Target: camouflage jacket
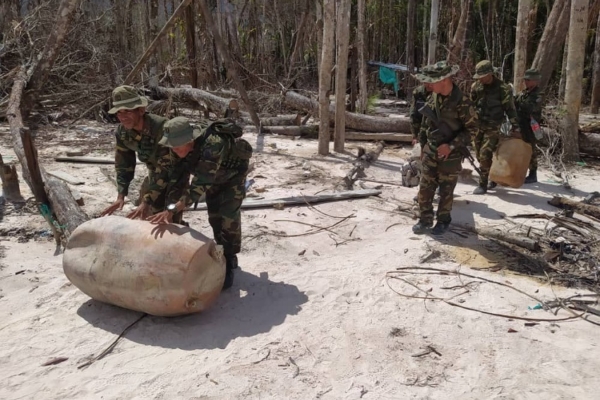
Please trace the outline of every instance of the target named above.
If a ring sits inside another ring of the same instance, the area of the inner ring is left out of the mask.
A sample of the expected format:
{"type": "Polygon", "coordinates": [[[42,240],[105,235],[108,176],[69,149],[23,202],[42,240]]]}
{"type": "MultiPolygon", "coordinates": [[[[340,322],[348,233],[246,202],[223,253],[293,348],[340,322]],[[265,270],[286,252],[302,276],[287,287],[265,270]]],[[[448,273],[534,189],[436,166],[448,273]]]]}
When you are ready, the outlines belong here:
{"type": "MultiPolygon", "coordinates": [[[[117,186],[119,194],[127,195],[130,183],[134,177],[136,162],[136,153],[141,162],[145,163],[148,168],[149,182],[149,187],[154,189],[156,184],[155,180],[156,174],[161,172],[158,162],[159,158],[167,156],[170,150],[158,145],[158,141],[163,137],[163,126],[167,119],[147,112],[144,116],[144,127],[141,132],[126,129],[120,124],[116,131],[116,143],[115,162],[117,186]]],[[[148,196],[143,199],[150,204],[152,199],[148,196]]]]}
{"type": "Polygon", "coordinates": [[[185,189],[182,196],[179,200],[188,205],[196,203],[212,185],[230,182],[243,182],[248,172],[249,160],[252,154],[252,149],[249,143],[242,139],[236,139],[207,131],[195,140],[194,149],[183,159],[172,153],[173,171],[170,178],[170,184],[175,185],[181,182],[180,175],[185,174],[193,175],[190,187],[185,189]]]}
{"type": "MultiPolygon", "coordinates": [[[[452,91],[448,96],[444,96],[437,94],[432,94],[428,99],[426,103],[431,109],[435,111],[439,119],[448,123],[454,133],[454,137],[447,144],[452,145],[456,148],[466,147],[470,142],[471,138],[477,135],[479,128],[477,114],[471,102],[467,96],[462,93],[458,86],[454,84],[452,91]]],[[[419,141],[422,148],[427,144],[434,151],[439,145],[435,139],[437,128],[433,122],[424,117],[419,136],[419,141]]]]}
{"type": "Polygon", "coordinates": [[[474,82],[471,88],[471,99],[476,109],[481,124],[486,126],[499,127],[505,120],[505,115],[508,116],[509,120],[513,127],[513,129],[519,126],[511,87],[494,76],[492,83],[485,85],[478,81],[474,82]]]}
{"type": "Polygon", "coordinates": [[[521,130],[524,136],[533,135],[530,123],[530,117],[534,118],[537,122],[541,122],[542,116],[542,109],[543,95],[539,87],[536,87],[531,90],[524,89],[515,99],[515,104],[521,130]]]}
{"type": "Polygon", "coordinates": [[[426,90],[424,85],[420,85],[415,88],[412,93],[412,99],[410,104],[410,108],[409,115],[411,123],[411,132],[414,138],[418,139],[419,132],[420,130],[423,117],[419,111],[418,111],[426,102],[431,93],[426,90]]]}

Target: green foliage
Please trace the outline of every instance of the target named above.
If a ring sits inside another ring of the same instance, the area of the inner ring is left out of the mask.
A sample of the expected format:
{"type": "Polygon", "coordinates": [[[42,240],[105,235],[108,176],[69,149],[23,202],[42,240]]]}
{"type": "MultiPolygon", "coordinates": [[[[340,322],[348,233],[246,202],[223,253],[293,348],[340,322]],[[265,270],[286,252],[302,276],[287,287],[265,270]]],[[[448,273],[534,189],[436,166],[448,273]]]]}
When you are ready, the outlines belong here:
{"type": "Polygon", "coordinates": [[[375,108],[376,103],[379,98],[379,96],[378,94],[374,94],[374,95],[368,97],[367,101],[367,105],[366,110],[367,108],[367,114],[369,114],[373,112],[375,108]]]}

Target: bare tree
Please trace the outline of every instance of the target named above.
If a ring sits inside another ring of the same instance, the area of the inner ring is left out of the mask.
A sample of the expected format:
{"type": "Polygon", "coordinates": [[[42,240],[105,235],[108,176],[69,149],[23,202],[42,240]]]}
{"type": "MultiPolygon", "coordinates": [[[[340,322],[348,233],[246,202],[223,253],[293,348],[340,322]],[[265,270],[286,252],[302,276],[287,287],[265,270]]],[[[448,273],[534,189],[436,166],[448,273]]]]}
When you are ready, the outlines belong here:
{"type": "MultiPolygon", "coordinates": [[[[149,31],[152,38],[156,37],[159,30],[158,25],[158,9],[159,7],[158,0],[151,0],[149,5],[149,9],[150,13],[149,18],[150,27],[149,31]]],[[[155,53],[153,53],[149,61],[149,82],[150,86],[154,87],[158,86],[159,81],[158,78],[158,60],[155,53]]],[[[185,8],[189,10],[189,7],[185,8]]]]}
{"type": "Polygon", "coordinates": [[[436,57],[437,41],[438,37],[437,33],[438,29],[439,4],[440,0],[432,0],[431,5],[430,31],[429,38],[429,43],[428,54],[427,61],[428,59],[428,64],[432,64],[436,62],[436,57]]]}
{"type": "Polygon", "coordinates": [[[598,15],[598,20],[596,28],[595,41],[594,55],[593,60],[593,83],[592,88],[591,111],[594,114],[598,114],[599,109],[600,105],[600,12],[598,15]]]}
{"type": "Polygon", "coordinates": [[[548,18],[534,58],[532,66],[537,69],[541,74],[540,86],[542,89],[546,87],[550,79],[560,53],[557,49],[560,49],[564,43],[567,29],[569,25],[570,5],[570,0],[555,0],[550,14],[548,18]]]}
{"type": "Polygon", "coordinates": [[[365,0],[358,0],[358,17],[357,38],[357,42],[359,61],[359,112],[364,114],[367,110],[368,93],[367,92],[367,74],[365,34],[365,0]]]}
{"type": "Polygon", "coordinates": [[[450,50],[448,55],[447,60],[452,63],[456,63],[460,61],[466,38],[468,24],[470,5],[473,0],[461,0],[461,11],[459,20],[450,46],[450,50]]]}
{"type": "Polygon", "coordinates": [[[323,40],[321,62],[319,72],[319,140],[318,153],[322,155],[329,154],[330,128],[329,127],[330,120],[329,101],[329,93],[331,85],[331,73],[333,65],[334,53],[335,45],[334,41],[335,27],[335,0],[324,0],[323,5],[323,40]]]}
{"type": "Polygon", "coordinates": [[[336,113],[335,118],[334,151],[343,153],[345,145],[345,110],[346,100],[348,55],[349,39],[349,25],[351,5],[351,0],[340,0],[337,4],[336,35],[337,48],[336,73],[335,108],[336,113]]]}
{"type": "Polygon", "coordinates": [[[520,92],[524,86],[522,78],[526,69],[527,61],[527,51],[529,28],[529,12],[532,4],[532,0],[519,0],[516,33],[515,53],[514,57],[513,78],[513,83],[515,92],[520,92]]]}
{"type": "Polygon", "coordinates": [[[564,120],[563,133],[564,153],[566,161],[574,161],[579,160],[579,146],[578,142],[579,120],[579,113],[581,104],[582,90],[582,85],[585,57],[585,48],[587,29],[587,25],[589,0],[571,0],[571,6],[569,32],[569,39],[567,61],[567,77],[564,103],[565,101],[566,114],[564,120]]]}
{"type": "MultiPolygon", "coordinates": [[[[407,38],[406,43],[406,60],[409,71],[414,71],[415,62],[414,58],[415,30],[415,22],[416,0],[408,0],[406,34],[407,38]]],[[[406,74],[406,95],[409,100],[412,96],[412,74],[406,74]]]]}

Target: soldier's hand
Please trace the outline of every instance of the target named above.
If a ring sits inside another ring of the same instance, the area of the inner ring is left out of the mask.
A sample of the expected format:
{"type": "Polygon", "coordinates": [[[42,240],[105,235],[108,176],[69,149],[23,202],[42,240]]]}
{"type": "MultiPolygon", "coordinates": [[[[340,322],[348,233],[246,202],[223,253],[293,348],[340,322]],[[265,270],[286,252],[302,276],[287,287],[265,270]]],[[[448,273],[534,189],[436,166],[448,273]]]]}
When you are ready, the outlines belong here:
{"type": "Polygon", "coordinates": [[[104,210],[101,212],[100,216],[112,215],[115,211],[120,210],[122,210],[123,207],[125,202],[124,195],[119,194],[117,200],[104,210]]]}
{"type": "Polygon", "coordinates": [[[438,157],[444,160],[448,157],[451,152],[451,148],[450,147],[448,144],[443,144],[439,146],[437,150],[438,157]]]}
{"type": "Polygon", "coordinates": [[[172,214],[168,211],[163,211],[147,218],[145,219],[148,221],[152,223],[153,224],[168,224],[172,223],[172,214]]]}
{"type": "Polygon", "coordinates": [[[150,206],[148,203],[142,202],[136,209],[129,213],[126,217],[130,219],[135,219],[139,218],[143,220],[147,218],[149,218],[148,217],[150,213],[150,206]]]}

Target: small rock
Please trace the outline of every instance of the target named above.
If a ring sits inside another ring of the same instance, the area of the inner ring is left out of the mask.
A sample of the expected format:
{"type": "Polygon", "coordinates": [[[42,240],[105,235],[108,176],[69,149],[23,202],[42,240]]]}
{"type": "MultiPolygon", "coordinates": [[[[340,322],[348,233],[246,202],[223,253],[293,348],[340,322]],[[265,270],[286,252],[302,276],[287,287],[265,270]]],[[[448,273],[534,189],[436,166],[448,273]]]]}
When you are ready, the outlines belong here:
{"type": "Polygon", "coordinates": [[[302,256],[306,253],[306,249],[303,250],[298,253],[299,256],[302,256]]]}

